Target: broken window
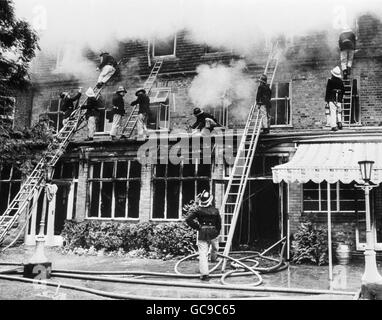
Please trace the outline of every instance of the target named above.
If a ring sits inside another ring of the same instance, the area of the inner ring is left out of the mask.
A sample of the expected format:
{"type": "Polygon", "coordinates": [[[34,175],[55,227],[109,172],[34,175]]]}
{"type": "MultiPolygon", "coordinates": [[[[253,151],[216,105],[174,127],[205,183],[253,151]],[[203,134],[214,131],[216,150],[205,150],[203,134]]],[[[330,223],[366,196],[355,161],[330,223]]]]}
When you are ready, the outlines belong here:
{"type": "Polygon", "coordinates": [[[191,164],[182,164],[176,165],[170,164],[166,165],[160,164],[155,166],[153,178],[153,194],[152,219],[182,219],[182,209],[185,204],[189,204],[190,200],[194,200],[195,196],[205,190],[210,190],[211,170],[211,165],[191,164]]]}
{"type": "MultiPolygon", "coordinates": [[[[365,211],[364,193],[355,187],[354,183],[349,184],[345,184],[338,182],[330,185],[331,211],[336,212],[361,212],[365,211]]],[[[303,211],[314,212],[327,211],[328,208],[327,203],[327,183],[323,182],[319,184],[310,181],[310,182],[303,184],[303,211]]]]}
{"type": "Polygon", "coordinates": [[[170,111],[170,98],[171,88],[153,88],[150,92],[149,96],[150,98],[150,113],[148,119],[148,128],[154,130],[169,129],[170,111]]]}
{"type": "Polygon", "coordinates": [[[5,121],[13,124],[14,120],[15,108],[16,99],[14,97],[0,96],[0,120],[5,121]]]}
{"type": "Polygon", "coordinates": [[[141,166],[139,162],[130,160],[118,161],[114,160],[110,161],[94,162],[90,164],[90,170],[89,187],[90,199],[88,211],[88,218],[126,219],[131,218],[139,218],[139,212],[140,191],[141,183],[141,166]]]}
{"type": "Polygon", "coordinates": [[[291,117],[291,113],[290,90],[290,83],[277,83],[272,85],[272,94],[270,115],[271,117],[271,125],[290,125],[291,117]]]}
{"type": "Polygon", "coordinates": [[[20,189],[21,181],[21,172],[16,168],[10,165],[0,165],[0,215],[4,213],[7,208],[20,189]]]}
{"type": "Polygon", "coordinates": [[[175,35],[162,39],[155,39],[153,43],[153,56],[156,57],[171,56],[175,56],[176,48],[176,35],[175,35]]]}

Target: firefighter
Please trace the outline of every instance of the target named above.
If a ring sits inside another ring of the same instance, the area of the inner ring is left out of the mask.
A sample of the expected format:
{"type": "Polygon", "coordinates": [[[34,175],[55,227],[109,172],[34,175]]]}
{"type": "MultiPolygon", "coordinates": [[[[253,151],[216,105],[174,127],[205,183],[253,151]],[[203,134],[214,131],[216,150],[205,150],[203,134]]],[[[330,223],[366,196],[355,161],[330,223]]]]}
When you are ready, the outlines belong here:
{"type": "Polygon", "coordinates": [[[84,140],[86,141],[92,141],[96,130],[96,122],[97,118],[99,115],[99,111],[100,103],[97,99],[93,89],[89,88],[86,92],[87,99],[85,104],[80,108],[82,109],[86,109],[86,111],[85,116],[87,120],[88,132],[88,138],[84,140]]]}
{"type": "Polygon", "coordinates": [[[207,191],[203,191],[200,197],[199,204],[196,209],[191,211],[185,220],[188,225],[192,228],[198,230],[198,241],[197,241],[199,256],[199,263],[200,279],[207,282],[209,279],[208,256],[209,247],[211,246],[211,254],[210,258],[211,262],[217,262],[217,254],[219,247],[218,237],[221,229],[221,218],[219,212],[214,205],[213,196],[207,191]]]}
{"type": "Polygon", "coordinates": [[[116,137],[118,130],[120,126],[121,120],[125,113],[124,102],[123,98],[125,95],[127,91],[126,90],[123,86],[120,86],[117,90],[113,96],[112,101],[112,108],[111,112],[112,122],[112,126],[110,132],[111,139],[114,140],[116,137]]]}
{"type": "Polygon", "coordinates": [[[101,88],[111,77],[115,72],[117,67],[117,63],[115,59],[107,52],[103,52],[99,55],[101,60],[99,65],[96,70],[100,70],[100,73],[97,84],[97,88],[101,88]]]}
{"type": "Polygon", "coordinates": [[[196,122],[190,127],[194,130],[193,133],[197,133],[200,129],[201,134],[205,135],[206,134],[210,134],[212,130],[216,127],[221,127],[221,123],[220,125],[217,120],[210,114],[205,112],[199,108],[195,108],[194,107],[193,114],[196,118],[196,122]]]}
{"type": "Polygon", "coordinates": [[[150,113],[150,99],[146,93],[146,90],[143,88],[139,88],[136,92],[137,99],[131,103],[131,106],[139,105],[137,124],[137,140],[144,140],[147,136],[147,123],[148,117],[150,113]]]}
{"type": "Polygon", "coordinates": [[[65,125],[75,108],[74,104],[79,102],[79,100],[82,94],[82,88],[80,87],[76,95],[72,97],[70,96],[69,92],[62,92],[60,95],[61,100],[60,107],[61,111],[63,114],[63,125],[65,125]]]}
{"type": "Polygon", "coordinates": [[[341,69],[337,66],[331,70],[332,77],[327,81],[325,100],[329,104],[330,118],[330,125],[332,131],[337,131],[338,129],[342,129],[341,105],[343,97],[345,90],[341,77],[341,69]]]}
{"type": "Polygon", "coordinates": [[[343,77],[346,81],[351,74],[352,62],[353,62],[354,54],[356,43],[356,37],[353,31],[347,26],[345,27],[344,27],[339,37],[340,58],[341,60],[341,68],[343,72],[343,77]]]}
{"type": "Polygon", "coordinates": [[[271,89],[270,89],[268,84],[267,83],[267,76],[264,74],[260,77],[259,81],[260,83],[258,87],[256,98],[256,103],[260,111],[260,117],[262,117],[262,125],[263,133],[266,134],[270,132],[270,119],[271,97],[271,89]]]}

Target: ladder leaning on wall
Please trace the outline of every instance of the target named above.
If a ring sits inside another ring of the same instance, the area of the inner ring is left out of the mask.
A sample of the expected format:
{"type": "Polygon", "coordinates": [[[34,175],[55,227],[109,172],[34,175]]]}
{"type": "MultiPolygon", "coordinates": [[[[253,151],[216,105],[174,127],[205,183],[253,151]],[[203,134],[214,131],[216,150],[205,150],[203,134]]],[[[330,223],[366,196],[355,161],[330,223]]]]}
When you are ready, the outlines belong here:
{"type": "MultiPolygon", "coordinates": [[[[241,140],[229,178],[228,184],[224,196],[220,210],[220,214],[222,218],[221,243],[225,244],[224,251],[224,255],[228,256],[231,248],[232,241],[242,202],[257,145],[261,128],[262,118],[256,104],[251,106],[250,110],[241,140]]],[[[270,80],[269,85],[271,88],[279,62],[279,57],[278,42],[275,42],[272,46],[269,54],[264,72],[270,80]]],[[[223,271],[226,265],[226,260],[223,261],[223,271]]]]}
{"type": "MultiPolygon", "coordinates": [[[[121,137],[126,138],[130,138],[136,126],[138,118],[138,113],[139,107],[140,106],[136,105],[131,112],[122,130],[121,137]]],[[[163,63],[163,59],[158,59],[155,63],[148,78],[147,79],[144,84],[143,86],[148,96],[156,80],[163,63]]]]}
{"type": "MultiPolygon", "coordinates": [[[[27,224],[32,210],[31,204],[36,195],[38,197],[42,190],[41,185],[44,179],[45,171],[47,167],[54,167],[59,159],[64,153],[69,143],[70,138],[74,135],[83,119],[84,111],[80,108],[86,103],[87,99],[86,97],[72,113],[65,124],[56,135],[53,140],[48,146],[42,158],[31,173],[24,182],[18,192],[5,211],[0,217],[0,245],[4,240],[4,239],[13,226],[15,226],[21,215],[26,212],[25,226],[27,224]]],[[[98,98],[102,89],[93,88],[96,98],[98,98]]]]}

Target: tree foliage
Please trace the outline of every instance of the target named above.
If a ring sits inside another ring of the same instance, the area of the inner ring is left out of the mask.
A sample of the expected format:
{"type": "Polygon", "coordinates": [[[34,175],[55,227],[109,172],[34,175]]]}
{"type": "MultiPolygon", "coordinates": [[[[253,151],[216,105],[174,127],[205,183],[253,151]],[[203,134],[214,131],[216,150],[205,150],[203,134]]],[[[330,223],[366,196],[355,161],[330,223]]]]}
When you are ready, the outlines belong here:
{"type": "Polygon", "coordinates": [[[14,7],[12,0],[0,0],[0,92],[9,90],[10,89],[24,89],[29,83],[28,68],[30,62],[35,55],[35,51],[39,49],[38,42],[38,35],[32,28],[29,23],[16,17],[14,7]]]}

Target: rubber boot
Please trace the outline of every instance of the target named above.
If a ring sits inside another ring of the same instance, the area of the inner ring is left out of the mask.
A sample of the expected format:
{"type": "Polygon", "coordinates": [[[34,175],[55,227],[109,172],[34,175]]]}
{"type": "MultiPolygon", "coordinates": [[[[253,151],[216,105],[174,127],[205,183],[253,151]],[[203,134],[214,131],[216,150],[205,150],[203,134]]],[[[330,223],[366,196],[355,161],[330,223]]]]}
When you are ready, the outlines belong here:
{"type": "Polygon", "coordinates": [[[343,79],[346,80],[348,79],[348,72],[346,68],[344,71],[343,69],[343,79]]]}
{"type": "Polygon", "coordinates": [[[338,122],[337,125],[339,130],[342,130],[343,127],[341,122],[338,122]]]}
{"type": "Polygon", "coordinates": [[[350,77],[351,73],[351,67],[347,67],[347,76],[350,77]]]}

